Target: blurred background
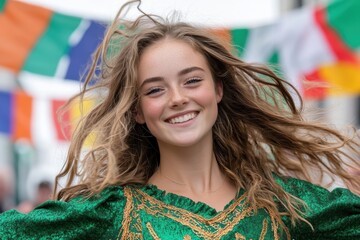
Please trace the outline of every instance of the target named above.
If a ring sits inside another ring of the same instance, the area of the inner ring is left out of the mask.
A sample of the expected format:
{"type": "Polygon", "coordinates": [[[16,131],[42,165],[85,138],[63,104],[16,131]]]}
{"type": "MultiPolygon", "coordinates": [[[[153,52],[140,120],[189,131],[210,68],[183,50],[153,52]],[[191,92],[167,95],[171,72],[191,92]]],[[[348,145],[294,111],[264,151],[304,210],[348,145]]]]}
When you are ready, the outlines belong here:
{"type": "MultiPolygon", "coordinates": [[[[30,211],[33,207],[48,198],[54,183],[54,178],[64,163],[70,137],[76,121],[80,114],[79,107],[74,104],[64,116],[64,121],[73,123],[62,128],[57,116],[58,109],[73,95],[79,91],[81,84],[81,78],[96,46],[100,43],[107,25],[125,1],[113,0],[64,0],[60,1],[54,0],[0,0],[0,211],[15,207],[24,212],[30,211]]],[[[241,58],[249,62],[258,62],[268,64],[282,76],[296,87],[304,98],[306,109],[317,109],[315,117],[338,128],[350,125],[360,128],[360,64],[359,60],[360,42],[360,0],[226,0],[218,1],[196,0],[143,0],[142,9],[146,12],[167,16],[175,10],[180,14],[182,20],[211,28],[228,42],[233,44],[241,58]]],[[[131,19],[139,14],[134,6],[128,11],[127,18],[131,19]]],[[[90,108],[94,103],[90,101],[86,103],[90,108]]]]}

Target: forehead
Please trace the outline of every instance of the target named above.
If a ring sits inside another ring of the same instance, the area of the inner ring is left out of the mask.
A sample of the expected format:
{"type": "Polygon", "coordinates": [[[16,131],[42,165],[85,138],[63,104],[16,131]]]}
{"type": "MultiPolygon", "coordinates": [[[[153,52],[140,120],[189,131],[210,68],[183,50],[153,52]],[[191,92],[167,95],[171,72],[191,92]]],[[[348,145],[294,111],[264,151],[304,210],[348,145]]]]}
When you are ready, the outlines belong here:
{"type": "Polygon", "coordinates": [[[140,57],[138,68],[138,75],[140,81],[147,78],[154,77],[171,77],[175,75],[182,70],[187,68],[194,67],[199,67],[209,72],[208,63],[204,55],[197,50],[187,42],[181,40],[169,39],[165,38],[151,45],[145,49],[140,57]]]}

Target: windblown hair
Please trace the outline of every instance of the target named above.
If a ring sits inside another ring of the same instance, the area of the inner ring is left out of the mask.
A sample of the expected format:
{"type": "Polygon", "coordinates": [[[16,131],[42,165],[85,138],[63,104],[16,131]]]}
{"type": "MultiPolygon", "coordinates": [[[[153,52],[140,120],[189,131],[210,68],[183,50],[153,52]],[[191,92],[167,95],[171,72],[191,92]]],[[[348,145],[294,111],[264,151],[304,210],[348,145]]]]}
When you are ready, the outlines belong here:
{"type": "Polygon", "coordinates": [[[122,6],[115,20],[109,28],[101,46],[97,50],[81,93],[71,99],[73,101],[78,98],[83,100],[92,92],[102,93],[98,103],[88,114],[84,116],[72,138],[66,162],[63,169],[56,179],[57,185],[63,177],[67,176],[66,187],[55,193],[57,199],[68,200],[78,195],[93,195],[112,185],[146,184],[158,166],[160,157],[157,142],[145,125],[138,124],[135,120],[135,116],[139,102],[137,79],[137,71],[139,59],[146,48],[159,41],[167,38],[183,41],[205,56],[215,80],[223,84],[223,97],[218,106],[218,117],[213,127],[214,153],[221,170],[236,187],[245,189],[248,202],[256,209],[263,207],[274,213],[278,222],[284,227],[281,216],[287,213],[294,224],[299,220],[307,221],[303,218],[303,202],[285,191],[274,179],[274,173],[282,177],[291,176],[301,178],[315,183],[314,174],[320,175],[320,181],[324,175],[338,178],[360,189],[360,179],[349,173],[348,168],[359,168],[360,145],[358,133],[354,130],[349,137],[324,125],[306,122],[302,117],[303,111],[301,98],[295,88],[272,72],[269,68],[261,65],[245,63],[233,54],[231,49],[210,33],[209,29],[193,26],[180,22],[175,23],[157,16],[144,14],[133,21],[122,20],[120,16],[126,6],[122,6]],[[93,147],[84,152],[84,140],[91,135],[96,137],[93,147]],[[294,96],[299,99],[294,102],[294,96]]]}

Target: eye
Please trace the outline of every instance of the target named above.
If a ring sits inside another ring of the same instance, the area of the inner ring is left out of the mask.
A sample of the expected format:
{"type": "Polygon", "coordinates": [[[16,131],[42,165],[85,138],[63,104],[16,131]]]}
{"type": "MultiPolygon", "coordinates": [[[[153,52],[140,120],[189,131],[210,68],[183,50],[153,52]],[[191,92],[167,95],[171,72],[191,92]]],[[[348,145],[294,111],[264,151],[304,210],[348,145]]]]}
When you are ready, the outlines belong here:
{"type": "Polygon", "coordinates": [[[197,77],[192,78],[188,79],[185,83],[186,85],[190,84],[191,85],[195,84],[201,81],[202,81],[202,79],[197,77]]]}
{"type": "Polygon", "coordinates": [[[163,89],[159,87],[154,87],[145,92],[146,97],[147,96],[154,95],[161,92],[163,89]]]}

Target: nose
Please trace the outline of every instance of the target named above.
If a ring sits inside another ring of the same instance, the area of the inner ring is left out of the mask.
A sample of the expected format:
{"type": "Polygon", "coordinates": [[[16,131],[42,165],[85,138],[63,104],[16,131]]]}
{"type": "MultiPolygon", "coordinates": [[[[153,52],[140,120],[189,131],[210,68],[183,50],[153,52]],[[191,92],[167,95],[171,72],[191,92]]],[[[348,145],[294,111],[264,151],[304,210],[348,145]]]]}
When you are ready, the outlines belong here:
{"type": "Polygon", "coordinates": [[[170,106],[174,108],[179,107],[180,107],[187,104],[189,100],[187,96],[183,90],[178,88],[176,88],[171,90],[171,93],[169,101],[170,106]]]}

